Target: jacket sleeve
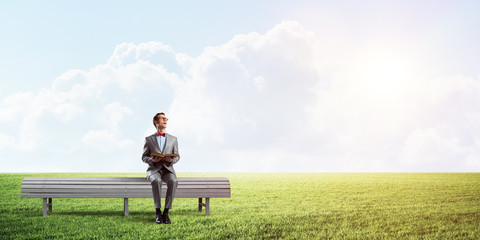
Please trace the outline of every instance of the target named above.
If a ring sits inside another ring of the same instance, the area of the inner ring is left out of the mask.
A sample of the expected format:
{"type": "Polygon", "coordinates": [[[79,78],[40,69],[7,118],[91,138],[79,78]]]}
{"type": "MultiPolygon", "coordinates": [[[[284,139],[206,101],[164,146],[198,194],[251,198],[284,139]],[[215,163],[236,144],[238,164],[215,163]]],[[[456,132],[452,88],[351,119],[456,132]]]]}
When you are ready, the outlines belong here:
{"type": "MultiPolygon", "coordinates": [[[[179,140],[175,139],[175,143],[173,149],[173,153],[179,154],[178,145],[178,141],[179,140]]],[[[180,155],[178,156],[177,156],[173,159],[171,164],[173,164],[177,163],[180,159],[180,155]]]]}
{"type": "Polygon", "coordinates": [[[144,149],[143,147],[142,161],[150,165],[153,165],[153,160],[151,156],[151,152],[148,146],[147,140],[145,138],[144,149]]]}

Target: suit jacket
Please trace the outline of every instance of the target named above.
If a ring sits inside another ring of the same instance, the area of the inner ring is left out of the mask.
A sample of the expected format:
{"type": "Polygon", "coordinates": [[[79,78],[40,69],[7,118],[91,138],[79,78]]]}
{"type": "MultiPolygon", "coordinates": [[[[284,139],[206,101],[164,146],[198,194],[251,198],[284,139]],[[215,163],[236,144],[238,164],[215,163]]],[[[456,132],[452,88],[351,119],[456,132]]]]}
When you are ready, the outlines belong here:
{"type": "Polygon", "coordinates": [[[142,161],[148,164],[147,177],[154,173],[159,171],[160,169],[165,168],[174,174],[176,174],[172,164],[179,162],[180,156],[174,157],[173,162],[169,163],[165,161],[153,162],[151,155],[152,152],[155,152],[165,154],[179,153],[178,148],[178,143],[176,137],[167,133],[166,132],[164,150],[160,151],[159,145],[157,141],[157,132],[145,138],[145,141],[142,158],[142,161]]]}

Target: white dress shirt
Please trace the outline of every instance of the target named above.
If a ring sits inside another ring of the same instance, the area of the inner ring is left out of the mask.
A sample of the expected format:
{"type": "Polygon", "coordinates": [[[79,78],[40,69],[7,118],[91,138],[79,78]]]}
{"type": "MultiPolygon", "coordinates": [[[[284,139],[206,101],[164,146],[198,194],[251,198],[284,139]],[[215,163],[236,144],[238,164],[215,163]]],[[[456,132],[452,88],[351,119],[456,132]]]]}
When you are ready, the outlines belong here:
{"type": "Polygon", "coordinates": [[[159,137],[157,133],[157,135],[157,141],[159,145],[160,150],[163,152],[165,145],[165,143],[166,137],[161,136],[161,134],[159,137]]]}

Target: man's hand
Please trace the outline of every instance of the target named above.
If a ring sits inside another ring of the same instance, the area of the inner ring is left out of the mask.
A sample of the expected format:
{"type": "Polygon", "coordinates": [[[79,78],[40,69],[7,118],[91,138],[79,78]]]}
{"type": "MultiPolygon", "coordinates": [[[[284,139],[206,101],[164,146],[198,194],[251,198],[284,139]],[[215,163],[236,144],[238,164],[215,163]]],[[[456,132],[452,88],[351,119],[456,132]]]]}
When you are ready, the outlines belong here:
{"type": "Polygon", "coordinates": [[[163,158],[157,156],[153,156],[152,159],[153,162],[158,162],[162,160],[163,158]]]}
{"type": "Polygon", "coordinates": [[[171,163],[173,161],[173,157],[166,157],[163,159],[167,162],[171,163]]]}
{"type": "Polygon", "coordinates": [[[159,162],[163,160],[170,163],[173,161],[173,157],[164,157],[164,158],[157,156],[153,156],[152,159],[153,162],[159,162]]]}

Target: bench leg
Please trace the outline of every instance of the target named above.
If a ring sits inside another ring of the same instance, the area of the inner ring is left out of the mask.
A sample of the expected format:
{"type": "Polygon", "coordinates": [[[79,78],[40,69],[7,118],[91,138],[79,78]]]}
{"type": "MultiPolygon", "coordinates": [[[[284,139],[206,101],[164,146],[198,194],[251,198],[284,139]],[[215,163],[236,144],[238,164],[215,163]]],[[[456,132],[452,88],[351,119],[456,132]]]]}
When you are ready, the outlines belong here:
{"type": "Polygon", "coordinates": [[[48,212],[52,212],[52,198],[49,198],[48,203],[48,212]]]}
{"type": "Polygon", "coordinates": [[[128,207],[128,198],[124,198],[124,210],[125,216],[129,216],[128,207]]]}
{"type": "Polygon", "coordinates": [[[47,198],[43,198],[43,217],[46,217],[47,215],[47,198]]]}
{"type": "Polygon", "coordinates": [[[202,211],[202,206],[205,207],[205,215],[208,216],[209,216],[210,208],[210,199],[205,197],[206,201],[204,204],[202,201],[204,199],[200,198],[199,197],[198,208],[199,206],[199,211],[202,211]]]}
{"type": "Polygon", "coordinates": [[[205,211],[206,216],[209,216],[210,208],[210,202],[209,198],[206,198],[206,204],[205,209],[206,207],[206,213],[205,211]]]}

